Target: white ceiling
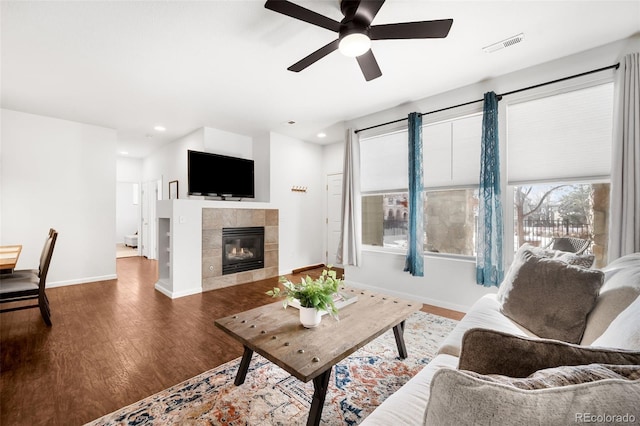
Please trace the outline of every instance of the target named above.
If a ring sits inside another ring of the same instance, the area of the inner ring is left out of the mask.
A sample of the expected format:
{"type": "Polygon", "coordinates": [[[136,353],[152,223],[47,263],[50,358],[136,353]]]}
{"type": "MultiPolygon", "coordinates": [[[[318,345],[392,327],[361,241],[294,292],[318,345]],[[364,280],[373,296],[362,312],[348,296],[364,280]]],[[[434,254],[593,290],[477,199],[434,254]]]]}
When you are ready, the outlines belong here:
{"type": "MultiPolygon", "coordinates": [[[[118,129],[118,151],[128,151],[131,157],[144,157],[160,146],[204,126],[252,136],[273,131],[312,142],[325,143],[341,139],[343,122],[405,103],[632,36],[640,31],[640,1],[469,1],[387,0],[373,24],[452,18],[454,23],[447,39],[374,41],[372,47],[384,76],[366,83],[355,60],[335,52],[298,74],[285,68],[336,38],[335,33],[264,9],[264,1],[67,1],[1,1],[1,107],[118,129]],[[523,42],[492,54],[484,53],[481,48],[522,32],[526,35],[523,42]],[[168,129],[163,134],[152,130],[159,123],[168,129]],[[328,137],[321,141],[315,134],[326,130],[328,137]]],[[[294,2],[340,21],[339,1],[300,1],[294,2]]]]}

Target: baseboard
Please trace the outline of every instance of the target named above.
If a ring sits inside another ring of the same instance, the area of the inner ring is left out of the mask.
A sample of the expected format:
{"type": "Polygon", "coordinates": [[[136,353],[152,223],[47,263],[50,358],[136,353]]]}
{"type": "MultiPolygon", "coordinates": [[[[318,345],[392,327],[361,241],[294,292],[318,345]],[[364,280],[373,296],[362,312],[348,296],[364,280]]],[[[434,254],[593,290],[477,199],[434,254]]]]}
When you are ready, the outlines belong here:
{"type": "Polygon", "coordinates": [[[117,274],[111,274],[109,275],[93,277],[88,277],[79,279],[60,281],[51,282],[47,282],[46,288],[50,288],[66,286],[73,285],[83,284],[95,282],[112,280],[117,279],[117,274]]]}
{"type": "Polygon", "coordinates": [[[466,313],[470,307],[467,306],[449,303],[434,299],[418,296],[414,294],[407,293],[390,290],[385,288],[381,288],[353,281],[345,280],[345,285],[377,292],[381,292],[393,296],[418,301],[422,303],[456,311],[466,313]]]}
{"type": "Polygon", "coordinates": [[[154,288],[166,296],[172,299],[188,296],[196,294],[202,293],[202,288],[194,288],[178,292],[174,292],[168,289],[165,283],[161,280],[155,284],[154,288]]]}
{"type": "Polygon", "coordinates": [[[305,271],[321,268],[325,267],[326,266],[323,262],[322,264],[319,264],[311,265],[295,269],[293,269],[291,273],[294,274],[299,274],[305,271]]]}

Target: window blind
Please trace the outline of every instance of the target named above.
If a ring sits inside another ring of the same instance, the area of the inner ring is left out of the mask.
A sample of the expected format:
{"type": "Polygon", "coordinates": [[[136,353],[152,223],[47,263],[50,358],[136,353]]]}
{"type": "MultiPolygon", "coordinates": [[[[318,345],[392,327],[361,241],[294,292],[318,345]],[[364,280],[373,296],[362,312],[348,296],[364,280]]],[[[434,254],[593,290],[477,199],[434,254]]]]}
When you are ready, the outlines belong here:
{"type": "Polygon", "coordinates": [[[610,171],[613,119],[613,82],[507,106],[507,172],[509,184],[542,181],[554,181],[608,176],[610,171]]]}
{"type": "Polygon", "coordinates": [[[386,192],[400,190],[407,190],[408,186],[408,134],[406,130],[361,140],[361,192],[386,192]]]}
{"type": "MultiPolygon", "coordinates": [[[[424,184],[426,188],[478,185],[479,177],[482,117],[478,114],[423,126],[424,184]]],[[[395,132],[361,140],[361,191],[366,192],[385,192],[408,189],[408,134],[406,130],[395,132]]]]}
{"type": "Polygon", "coordinates": [[[482,115],[474,115],[426,126],[423,129],[424,175],[424,185],[428,188],[454,186],[478,185],[479,180],[482,119],[482,115]]]}

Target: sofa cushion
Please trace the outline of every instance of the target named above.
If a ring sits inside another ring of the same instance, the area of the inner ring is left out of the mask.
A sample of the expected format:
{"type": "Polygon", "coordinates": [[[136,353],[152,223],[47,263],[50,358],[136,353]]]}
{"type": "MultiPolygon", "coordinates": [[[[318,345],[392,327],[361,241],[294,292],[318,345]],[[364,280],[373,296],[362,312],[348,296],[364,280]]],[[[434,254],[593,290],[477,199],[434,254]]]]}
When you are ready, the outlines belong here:
{"type": "Polygon", "coordinates": [[[640,297],[639,297],[613,320],[609,326],[602,335],[593,342],[592,346],[617,347],[618,348],[640,351],[640,297]]]}
{"type": "Polygon", "coordinates": [[[515,335],[537,337],[532,332],[512,321],[500,312],[500,304],[497,300],[495,294],[487,294],[474,303],[474,304],[450,334],[445,338],[438,351],[439,354],[448,354],[456,356],[460,355],[464,334],[469,330],[475,328],[487,328],[515,335]]]}
{"type": "MultiPolygon", "coordinates": [[[[640,372],[640,366],[629,366],[603,373],[603,367],[590,365],[575,367],[561,367],[539,372],[533,377],[518,382],[532,381],[543,387],[533,390],[525,390],[515,386],[509,378],[483,376],[461,370],[439,370],[434,376],[431,383],[430,398],[424,418],[425,425],[451,425],[472,424],[476,425],[553,424],[591,423],[599,419],[599,423],[632,423],[640,418],[640,380],[633,380],[640,372]],[[562,386],[545,387],[546,382],[552,383],[558,375],[575,383],[562,386]],[[611,416],[600,418],[593,420],[596,416],[611,416]],[[598,376],[607,377],[612,376],[616,378],[598,378],[598,376]]],[[[530,382],[524,386],[533,386],[530,382]]]]}
{"type": "Polygon", "coordinates": [[[594,306],[605,275],[601,271],[583,268],[536,255],[530,250],[522,249],[517,252],[513,262],[501,286],[498,296],[502,302],[501,311],[509,318],[541,337],[566,341],[572,343],[579,343],[585,330],[587,316],[594,306]]]}
{"type": "Polygon", "coordinates": [[[607,348],[591,347],[585,347],[555,340],[543,339],[535,339],[513,335],[493,330],[477,328],[470,330],[464,335],[459,364],[459,368],[482,374],[496,374],[519,378],[526,377],[539,370],[554,367],[596,363],[626,365],[640,365],[640,351],[615,350],[607,348]]]}
{"type": "Polygon", "coordinates": [[[396,425],[413,425],[420,421],[424,415],[429,398],[431,380],[436,371],[443,369],[456,369],[458,360],[457,357],[442,354],[437,356],[417,374],[397,391],[387,398],[382,405],[378,406],[362,423],[363,426],[368,425],[377,425],[381,426],[396,425]]]}

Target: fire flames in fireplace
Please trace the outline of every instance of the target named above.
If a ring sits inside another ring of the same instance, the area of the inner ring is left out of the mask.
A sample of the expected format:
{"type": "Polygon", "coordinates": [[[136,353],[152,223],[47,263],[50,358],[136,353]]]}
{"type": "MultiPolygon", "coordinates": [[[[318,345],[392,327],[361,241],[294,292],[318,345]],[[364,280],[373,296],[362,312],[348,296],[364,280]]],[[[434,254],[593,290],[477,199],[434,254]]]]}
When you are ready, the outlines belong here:
{"type": "Polygon", "coordinates": [[[226,256],[230,259],[246,259],[253,258],[254,254],[250,249],[242,247],[238,248],[234,246],[235,247],[232,247],[230,252],[228,251],[226,256]]]}

